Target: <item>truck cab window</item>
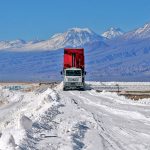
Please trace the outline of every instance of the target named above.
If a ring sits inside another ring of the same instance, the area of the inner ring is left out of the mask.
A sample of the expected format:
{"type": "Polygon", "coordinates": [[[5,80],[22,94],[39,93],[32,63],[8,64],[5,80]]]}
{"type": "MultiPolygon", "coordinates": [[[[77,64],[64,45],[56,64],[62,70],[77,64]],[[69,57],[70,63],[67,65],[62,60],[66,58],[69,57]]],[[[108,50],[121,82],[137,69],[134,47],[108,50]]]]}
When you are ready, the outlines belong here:
{"type": "Polygon", "coordinates": [[[66,76],[81,76],[81,70],[66,70],[66,76]]]}

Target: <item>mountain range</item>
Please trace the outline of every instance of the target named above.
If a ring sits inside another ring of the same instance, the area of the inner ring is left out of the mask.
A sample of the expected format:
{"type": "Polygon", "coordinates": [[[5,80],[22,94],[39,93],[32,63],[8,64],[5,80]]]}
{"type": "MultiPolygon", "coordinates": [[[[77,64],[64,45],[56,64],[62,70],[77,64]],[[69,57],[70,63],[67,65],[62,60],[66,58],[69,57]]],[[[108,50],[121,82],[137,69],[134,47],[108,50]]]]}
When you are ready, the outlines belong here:
{"type": "Polygon", "coordinates": [[[134,30],[128,32],[124,32],[118,28],[111,28],[105,32],[100,35],[91,30],[87,28],[75,28],[69,29],[65,32],[56,34],[51,37],[47,40],[33,41],[28,42],[23,40],[5,41],[0,41],[0,80],[5,81],[10,81],[14,80],[19,81],[42,81],[57,80],[61,80],[61,77],[59,73],[62,68],[63,56],[63,47],[85,47],[85,56],[87,75],[87,80],[114,81],[149,81],[150,75],[150,61],[149,63],[150,55],[150,24],[145,24],[144,26],[134,30]]]}
{"type": "Polygon", "coordinates": [[[36,50],[34,51],[41,50],[55,50],[66,47],[80,47],[88,43],[93,42],[99,41],[103,41],[108,38],[108,39],[118,37],[118,36],[123,34],[120,29],[115,28],[111,28],[107,31],[105,32],[101,35],[96,34],[95,32],[87,28],[70,28],[72,29],[68,29],[67,31],[63,33],[59,33],[55,34],[47,40],[31,41],[28,42],[24,40],[20,39],[12,41],[0,41],[0,50],[8,49],[21,51],[25,50],[26,51],[31,51],[36,50]]]}

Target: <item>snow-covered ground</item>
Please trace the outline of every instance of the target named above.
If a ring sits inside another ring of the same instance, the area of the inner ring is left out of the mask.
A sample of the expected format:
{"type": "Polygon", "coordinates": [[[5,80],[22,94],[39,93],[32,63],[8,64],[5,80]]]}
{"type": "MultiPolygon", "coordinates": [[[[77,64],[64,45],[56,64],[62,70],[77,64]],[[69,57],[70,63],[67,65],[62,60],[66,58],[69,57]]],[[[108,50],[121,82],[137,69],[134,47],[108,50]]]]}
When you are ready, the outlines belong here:
{"type": "Polygon", "coordinates": [[[91,88],[99,90],[114,91],[118,90],[118,86],[119,88],[119,90],[124,91],[150,91],[150,82],[92,82],[91,81],[87,82],[88,86],[89,84],[91,88]]]}
{"type": "MultiPolygon", "coordinates": [[[[116,93],[104,92],[99,93],[95,90],[77,91],[62,91],[62,83],[52,90],[46,86],[41,86],[31,91],[15,91],[4,89],[2,85],[0,88],[0,150],[40,150],[112,150],[150,150],[150,99],[146,99],[138,101],[133,101],[117,95],[116,93]]],[[[90,85],[99,84],[91,81],[90,85]]],[[[138,82],[136,85],[142,86],[138,82]]]]}

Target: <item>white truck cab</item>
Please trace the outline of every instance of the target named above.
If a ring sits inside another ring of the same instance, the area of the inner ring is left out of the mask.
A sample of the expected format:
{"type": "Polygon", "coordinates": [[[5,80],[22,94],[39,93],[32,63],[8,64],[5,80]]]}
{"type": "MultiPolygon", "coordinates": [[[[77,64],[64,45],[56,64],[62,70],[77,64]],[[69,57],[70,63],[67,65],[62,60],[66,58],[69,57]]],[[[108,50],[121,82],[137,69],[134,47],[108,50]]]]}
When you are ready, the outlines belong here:
{"type": "Polygon", "coordinates": [[[63,83],[64,81],[63,86],[64,84],[63,90],[70,89],[84,89],[84,85],[83,76],[84,76],[82,70],[83,69],[77,68],[68,68],[64,70],[64,79],[63,83]]]}

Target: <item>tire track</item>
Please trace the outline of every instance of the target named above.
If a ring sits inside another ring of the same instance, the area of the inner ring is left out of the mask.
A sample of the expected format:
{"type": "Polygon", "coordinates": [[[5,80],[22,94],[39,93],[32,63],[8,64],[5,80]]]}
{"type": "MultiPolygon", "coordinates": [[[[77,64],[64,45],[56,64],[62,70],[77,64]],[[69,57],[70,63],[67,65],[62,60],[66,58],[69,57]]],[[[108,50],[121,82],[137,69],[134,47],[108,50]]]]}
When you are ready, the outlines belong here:
{"type": "Polygon", "coordinates": [[[102,96],[96,96],[92,93],[91,95],[89,91],[80,92],[76,91],[73,91],[69,92],[68,96],[72,97],[77,101],[81,108],[84,108],[86,111],[91,112],[92,115],[97,124],[98,128],[97,130],[100,136],[102,137],[103,141],[104,147],[106,150],[111,149],[120,150],[137,150],[137,146],[144,150],[149,150],[150,145],[148,141],[149,139],[150,141],[150,131],[149,133],[150,125],[149,127],[150,122],[150,118],[146,116],[142,110],[143,108],[138,107],[133,105],[131,107],[130,103],[127,105],[121,104],[116,102],[113,97],[102,96]]]}

